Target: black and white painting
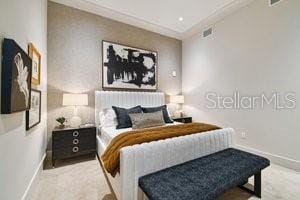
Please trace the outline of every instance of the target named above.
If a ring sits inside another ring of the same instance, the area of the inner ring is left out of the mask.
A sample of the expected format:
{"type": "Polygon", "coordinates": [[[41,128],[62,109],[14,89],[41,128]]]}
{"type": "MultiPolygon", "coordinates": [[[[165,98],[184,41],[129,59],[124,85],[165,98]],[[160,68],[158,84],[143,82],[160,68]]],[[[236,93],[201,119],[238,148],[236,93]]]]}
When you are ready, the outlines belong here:
{"type": "Polygon", "coordinates": [[[8,114],[16,112],[28,110],[30,107],[31,76],[32,62],[31,58],[27,54],[14,40],[8,39],[4,39],[3,44],[2,72],[1,89],[1,114],[8,114]]]}
{"type": "Polygon", "coordinates": [[[103,51],[103,88],[133,89],[148,90],[157,90],[157,52],[135,48],[107,41],[102,41],[103,51]]]}
{"type": "Polygon", "coordinates": [[[26,111],[26,130],[28,130],[35,126],[39,124],[41,120],[41,91],[33,89],[31,91],[31,105],[30,110],[26,111]]]}

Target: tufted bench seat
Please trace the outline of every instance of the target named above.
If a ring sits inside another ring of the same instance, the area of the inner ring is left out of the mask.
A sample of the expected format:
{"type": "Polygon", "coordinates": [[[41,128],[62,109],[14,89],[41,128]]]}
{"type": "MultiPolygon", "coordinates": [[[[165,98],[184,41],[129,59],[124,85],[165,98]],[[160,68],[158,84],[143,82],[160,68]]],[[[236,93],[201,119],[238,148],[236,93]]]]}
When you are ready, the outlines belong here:
{"type": "Polygon", "coordinates": [[[230,148],[225,150],[178,165],[150,174],[139,178],[139,186],[150,200],[203,200],[216,199],[221,194],[229,189],[238,186],[253,194],[258,197],[261,197],[261,170],[262,170],[270,165],[270,161],[265,158],[232,148],[230,148]],[[249,181],[247,179],[254,175],[254,191],[253,191],[242,186],[249,181]]]}

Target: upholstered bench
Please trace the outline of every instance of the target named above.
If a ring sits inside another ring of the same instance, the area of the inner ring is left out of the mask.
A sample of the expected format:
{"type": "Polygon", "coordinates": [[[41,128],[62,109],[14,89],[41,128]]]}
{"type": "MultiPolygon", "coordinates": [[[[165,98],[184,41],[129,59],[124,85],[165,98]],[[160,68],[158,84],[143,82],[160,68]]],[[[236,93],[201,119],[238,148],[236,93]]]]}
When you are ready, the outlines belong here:
{"type": "Polygon", "coordinates": [[[203,157],[178,165],[150,174],[139,178],[139,186],[150,200],[203,200],[214,199],[224,192],[234,187],[239,186],[258,197],[261,197],[261,170],[262,170],[270,165],[270,161],[268,159],[232,148],[231,148],[203,157]],[[243,185],[249,181],[247,179],[254,175],[254,191],[243,187],[243,185]]]}

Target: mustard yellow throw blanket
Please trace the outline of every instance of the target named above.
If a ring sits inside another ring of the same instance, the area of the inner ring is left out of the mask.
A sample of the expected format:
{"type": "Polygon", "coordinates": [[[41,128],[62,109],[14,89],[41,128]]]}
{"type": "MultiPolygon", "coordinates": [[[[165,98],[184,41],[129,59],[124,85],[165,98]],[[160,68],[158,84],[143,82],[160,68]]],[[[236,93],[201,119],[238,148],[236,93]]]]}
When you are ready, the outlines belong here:
{"type": "Polygon", "coordinates": [[[160,140],[170,138],[181,136],[189,135],[197,133],[220,129],[220,127],[213,125],[201,123],[190,123],[186,124],[182,124],[169,126],[164,126],[149,128],[142,129],[125,132],[115,137],[110,143],[101,157],[102,162],[106,171],[110,173],[114,177],[119,170],[120,160],[120,149],[124,147],[142,143],[160,140]]]}

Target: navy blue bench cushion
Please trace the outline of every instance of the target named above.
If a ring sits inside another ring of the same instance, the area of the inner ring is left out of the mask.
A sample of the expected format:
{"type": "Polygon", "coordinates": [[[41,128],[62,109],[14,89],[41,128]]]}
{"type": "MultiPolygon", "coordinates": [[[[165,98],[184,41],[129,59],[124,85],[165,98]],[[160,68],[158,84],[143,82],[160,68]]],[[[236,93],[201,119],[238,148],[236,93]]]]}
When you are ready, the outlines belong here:
{"type": "Polygon", "coordinates": [[[227,190],[238,185],[242,184],[250,177],[261,171],[263,169],[270,165],[270,161],[268,159],[232,148],[230,148],[225,150],[200,158],[178,165],[150,174],[139,178],[139,185],[150,200],[189,200],[214,199],[227,190]]]}

